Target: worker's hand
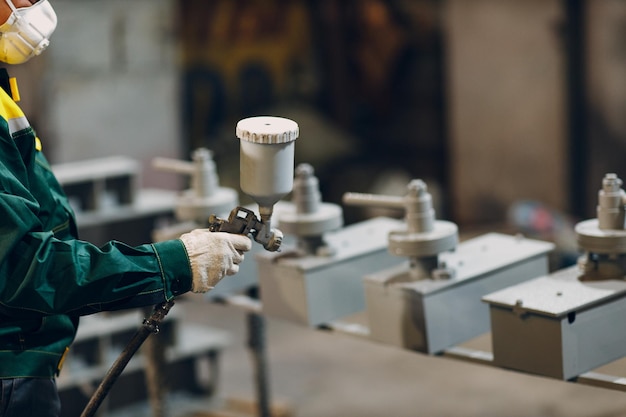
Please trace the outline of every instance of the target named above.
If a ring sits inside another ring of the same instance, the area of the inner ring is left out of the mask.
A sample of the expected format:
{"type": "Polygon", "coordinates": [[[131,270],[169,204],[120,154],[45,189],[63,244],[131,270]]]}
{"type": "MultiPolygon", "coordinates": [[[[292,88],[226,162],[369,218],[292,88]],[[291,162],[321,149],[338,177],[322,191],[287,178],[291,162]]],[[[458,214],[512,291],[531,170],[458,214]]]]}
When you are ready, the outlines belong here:
{"type": "Polygon", "coordinates": [[[251,250],[251,241],[247,236],[220,232],[211,232],[207,229],[196,229],[179,237],[185,247],[190,260],[192,272],[192,292],[203,293],[212,289],[225,275],[233,275],[238,272],[240,263],[244,260],[244,252],[251,250]]]}

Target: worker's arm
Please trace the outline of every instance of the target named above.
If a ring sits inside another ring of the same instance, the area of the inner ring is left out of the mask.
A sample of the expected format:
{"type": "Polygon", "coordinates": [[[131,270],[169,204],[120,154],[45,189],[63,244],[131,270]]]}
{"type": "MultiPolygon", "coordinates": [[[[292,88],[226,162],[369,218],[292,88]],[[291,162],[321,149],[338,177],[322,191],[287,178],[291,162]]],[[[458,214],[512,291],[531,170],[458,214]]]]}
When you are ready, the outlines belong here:
{"type": "Polygon", "coordinates": [[[82,314],[154,304],[191,290],[191,269],[182,241],[176,240],[134,247],[117,242],[110,242],[99,248],[87,242],[74,239],[60,240],[50,231],[39,231],[36,217],[29,208],[32,204],[19,197],[4,194],[0,196],[0,221],[2,232],[0,245],[0,313],[13,316],[57,314],[61,313],[82,314]]]}
{"type": "Polygon", "coordinates": [[[9,139],[0,138],[0,313],[13,316],[42,315],[65,313],[78,314],[146,305],[166,300],[190,290],[192,282],[191,268],[183,243],[178,240],[132,247],[113,241],[100,248],[76,238],[73,214],[43,155],[39,154],[25,163],[19,135],[9,139]]]}

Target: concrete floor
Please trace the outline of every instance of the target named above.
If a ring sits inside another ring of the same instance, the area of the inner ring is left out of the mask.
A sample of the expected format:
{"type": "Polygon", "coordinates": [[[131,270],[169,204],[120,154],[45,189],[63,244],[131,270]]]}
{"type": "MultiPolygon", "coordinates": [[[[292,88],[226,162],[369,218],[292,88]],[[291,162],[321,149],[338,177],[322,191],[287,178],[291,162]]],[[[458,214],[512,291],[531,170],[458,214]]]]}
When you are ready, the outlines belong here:
{"type": "MultiPolygon", "coordinates": [[[[270,388],[273,402],[288,404],[296,417],[373,416],[419,416],[423,417],[450,416],[479,417],[501,416],[516,417],[609,417],[626,416],[626,393],[547,379],[440,357],[432,357],[379,344],[347,335],[309,329],[277,319],[267,319],[266,324],[266,336],[270,375],[270,388]]],[[[219,395],[224,398],[254,399],[253,371],[252,362],[246,346],[246,313],[235,307],[209,303],[199,296],[189,295],[178,302],[176,308],[182,309],[188,320],[230,331],[234,343],[222,353],[219,395]]],[[[607,373],[626,376],[626,361],[622,360],[601,369],[607,373]]]]}

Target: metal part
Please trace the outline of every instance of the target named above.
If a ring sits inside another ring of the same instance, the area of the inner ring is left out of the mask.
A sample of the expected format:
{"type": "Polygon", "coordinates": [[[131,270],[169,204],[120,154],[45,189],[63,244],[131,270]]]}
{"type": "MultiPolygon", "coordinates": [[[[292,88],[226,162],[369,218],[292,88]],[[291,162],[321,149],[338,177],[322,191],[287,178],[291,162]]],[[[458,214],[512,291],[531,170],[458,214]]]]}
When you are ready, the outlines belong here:
{"type": "Polygon", "coordinates": [[[436,220],[431,196],[422,180],[417,179],[409,182],[407,194],[403,197],[382,196],[348,193],[344,195],[344,203],[365,206],[396,208],[405,210],[405,229],[391,232],[388,237],[390,254],[408,257],[408,263],[397,264],[389,269],[377,268],[377,272],[367,274],[364,278],[367,310],[371,338],[381,342],[428,353],[436,353],[490,330],[488,310],[480,301],[480,297],[491,291],[547,273],[547,254],[555,245],[512,236],[489,234],[458,245],[458,228],[454,223],[436,220]]]}
{"type": "MultiPolygon", "coordinates": [[[[396,256],[404,256],[410,259],[412,281],[431,277],[431,272],[439,267],[438,257],[440,253],[454,249],[458,242],[458,228],[454,223],[436,220],[431,197],[426,185],[422,180],[417,179],[409,182],[407,194],[403,197],[373,195],[369,194],[349,193],[344,194],[343,200],[344,204],[374,207],[380,207],[404,209],[406,229],[391,232],[388,237],[389,252],[396,256]]],[[[455,272],[448,269],[448,275],[452,276],[455,272]]]]}
{"type": "Polygon", "coordinates": [[[578,265],[487,295],[483,299],[490,307],[495,365],[566,380],[574,379],[587,372],[626,355],[626,281],[624,277],[626,269],[626,232],[624,228],[624,207],[626,195],[621,188],[622,182],[615,174],[608,174],[603,178],[602,188],[599,193],[598,218],[584,221],[576,225],[577,243],[584,252],[578,265]]]}
{"type": "MultiPolygon", "coordinates": [[[[263,302],[263,314],[310,326],[317,326],[365,310],[365,297],[362,277],[370,271],[391,266],[398,261],[387,252],[386,237],[390,231],[399,228],[403,223],[394,219],[379,217],[328,232],[324,234],[324,240],[328,253],[303,254],[301,250],[284,248],[283,253],[259,253],[256,257],[260,288],[263,302]]],[[[282,213],[277,218],[282,219],[282,213]]]]}
{"type": "Polygon", "coordinates": [[[278,215],[278,225],[284,233],[297,237],[297,246],[303,253],[313,255],[328,255],[331,250],[325,242],[323,235],[327,232],[336,230],[343,226],[343,213],[341,207],[335,204],[322,202],[318,180],[315,176],[313,166],[303,163],[296,166],[294,184],[291,202],[279,202],[275,207],[275,211],[278,215]]]}
{"type": "Polygon", "coordinates": [[[454,252],[447,252],[440,255],[441,268],[438,273],[447,270],[455,271],[454,275],[445,279],[429,279],[413,280],[412,267],[407,262],[365,276],[365,289],[368,318],[371,338],[380,342],[431,354],[437,353],[489,331],[489,309],[479,301],[484,294],[548,273],[547,254],[555,245],[516,236],[491,233],[460,243],[454,252]]]}
{"type": "Polygon", "coordinates": [[[579,260],[579,265],[582,271],[580,279],[586,281],[591,280],[624,279],[626,272],[626,237],[625,222],[626,212],[625,208],[626,200],[626,193],[621,187],[623,182],[614,174],[606,174],[602,182],[602,187],[598,194],[597,218],[584,221],[577,224],[575,228],[578,246],[584,253],[579,260]]]}
{"type": "Polygon", "coordinates": [[[175,209],[176,218],[180,221],[191,221],[202,224],[208,216],[214,213],[226,213],[234,206],[238,205],[238,196],[236,190],[220,186],[215,164],[212,157],[212,152],[205,148],[199,148],[193,152],[192,157],[193,162],[164,158],[155,158],[152,162],[153,167],[159,170],[182,174],[191,177],[191,187],[179,195],[175,209]]]}
{"type": "Polygon", "coordinates": [[[569,380],[626,355],[626,328],[623,321],[626,316],[626,281],[615,280],[580,282],[580,273],[577,267],[572,267],[488,295],[482,298],[490,307],[494,362],[498,366],[565,380],[569,380]]]}
{"type": "Polygon", "coordinates": [[[303,324],[317,326],[364,309],[364,299],[362,277],[367,271],[382,265],[390,266],[394,259],[386,253],[384,241],[387,233],[401,224],[395,220],[381,218],[343,228],[343,214],[340,206],[322,202],[319,185],[312,166],[308,164],[301,164],[297,166],[291,202],[279,202],[275,207],[278,225],[289,235],[296,237],[296,243],[279,255],[261,254],[257,255],[260,288],[263,299],[263,312],[268,315],[283,318],[303,324]]]}

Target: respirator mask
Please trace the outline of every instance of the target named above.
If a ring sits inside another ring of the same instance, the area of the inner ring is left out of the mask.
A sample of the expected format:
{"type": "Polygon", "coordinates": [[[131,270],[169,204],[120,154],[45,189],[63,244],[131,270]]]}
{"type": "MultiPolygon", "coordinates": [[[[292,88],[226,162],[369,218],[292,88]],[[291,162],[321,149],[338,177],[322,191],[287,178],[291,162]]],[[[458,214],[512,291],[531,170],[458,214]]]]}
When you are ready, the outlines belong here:
{"type": "Polygon", "coordinates": [[[55,29],[57,22],[57,17],[52,7],[47,0],[41,0],[28,7],[16,9],[11,0],[4,0],[8,4],[12,11],[12,13],[4,24],[0,25],[0,61],[10,64],[21,64],[38,55],[46,49],[49,44],[49,38],[55,29]]]}

